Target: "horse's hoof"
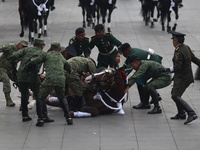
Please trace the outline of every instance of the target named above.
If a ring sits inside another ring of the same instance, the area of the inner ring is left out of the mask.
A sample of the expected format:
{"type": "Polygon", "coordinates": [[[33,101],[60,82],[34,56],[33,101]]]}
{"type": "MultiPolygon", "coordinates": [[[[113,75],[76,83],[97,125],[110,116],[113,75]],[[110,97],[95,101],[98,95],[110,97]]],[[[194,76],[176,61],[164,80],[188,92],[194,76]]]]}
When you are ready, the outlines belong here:
{"type": "Polygon", "coordinates": [[[107,32],[111,32],[111,29],[110,28],[106,29],[109,31],[107,32]]]}
{"type": "Polygon", "coordinates": [[[24,35],[24,33],[20,33],[20,35],[18,36],[23,37],[24,35]]]}
{"type": "Polygon", "coordinates": [[[154,23],[152,21],[151,24],[150,28],[154,28],[154,23]]]}
{"type": "Polygon", "coordinates": [[[38,38],[41,38],[41,34],[38,34],[38,38]]]}
{"type": "Polygon", "coordinates": [[[45,34],[42,36],[47,37],[48,36],[47,33],[43,33],[45,34]]]}

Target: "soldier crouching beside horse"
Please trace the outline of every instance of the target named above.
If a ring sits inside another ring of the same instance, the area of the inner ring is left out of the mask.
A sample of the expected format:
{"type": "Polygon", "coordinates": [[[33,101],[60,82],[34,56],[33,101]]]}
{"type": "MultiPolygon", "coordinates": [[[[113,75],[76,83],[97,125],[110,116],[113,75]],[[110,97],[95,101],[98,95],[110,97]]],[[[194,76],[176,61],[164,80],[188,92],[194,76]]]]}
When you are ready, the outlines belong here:
{"type": "MultiPolygon", "coordinates": [[[[72,66],[72,70],[73,70],[71,74],[66,74],[66,93],[69,105],[71,111],[70,115],[73,117],[85,117],[96,116],[102,114],[109,114],[119,110],[121,114],[124,114],[122,107],[123,102],[126,97],[126,93],[124,91],[126,86],[126,82],[125,77],[121,74],[120,70],[108,69],[103,68],[100,72],[96,73],[96,67],[93,61],[90,59],[82,57],[73,57],[68,60],[68,63],[72,66]],[[89,73],[93,75],[84,76],[89,73]],[[71,95],[70,93],[75,93],[71,95]]],[[[60,107],[59,101],[54,93],[53,93],[47,98],[46,103],[51,106],[55,106],[60,107]]]]}

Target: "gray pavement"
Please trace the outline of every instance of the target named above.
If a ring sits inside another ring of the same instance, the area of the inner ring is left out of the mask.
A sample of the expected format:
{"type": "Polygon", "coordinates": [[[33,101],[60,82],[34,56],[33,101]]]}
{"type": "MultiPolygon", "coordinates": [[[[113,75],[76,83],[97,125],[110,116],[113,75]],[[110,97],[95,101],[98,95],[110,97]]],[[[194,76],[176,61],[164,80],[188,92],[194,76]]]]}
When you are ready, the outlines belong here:
{"type": "MultiPolygon", "coordinates": [[[[176,107],[170,96],[171,85],[159,91],[163,99],[161,103],[163,112],[162,114],[148,115],[146,110],[135,110],[131,107],[139,102],[138,93],[135,85],[129,90],[129,101],[124,105],[125,115],[119,115],[115,114],[111,115],[101,116],[93,118],[74,118],[74,125],[70,126],[66,125],[62,110],[57,108],[48,107],[49,116],[55,119],[55,123],[46,124],[42,129],[35,126],[37,119],[35,108],[30,111],[30,116],[34,119],[30,122],[23,123],[21,120],[21,115],[19,111],[20,100],[18,96],[20,95],[17,89],[12,88],[12,97],[16,104],[15,108],[9,108],[5,106],[5,101],[2,89],[2,83],[0,83],[0,149],[3,150],[92,150],[183,150],[200,150],[200,119],[197,120],[188,125],[183,125],[183,121],[178,121],[170,120],[170,117],[176,114],[176,107]]],[[[171,35],[166,32],[161,31],[161,25],[156,22],[154,30],[144,24],[142,18],[139,14],[140,10],[140,4],[138,0],[117,0],[117,8],[113,13],[111,27],[112,32],[117,38],[123,42],[129,42],[132,46],[148,50],[150,47],[163,57],[163,65],[169,67],[172,63],[171,61],[174,49],[172,45],[171,35]]],[[[48,24],[48,37],[44,37],[46,45],[45,50],[49,49],[49,44],[55,40],[61,42],[63,46],[67,46],[70,37],[74,36],[74,30],[81,25],[82,21],[81,9],[78,6],[78,0],[56,0],[55,4],[56,10],[50,13],[48,24]]],[[[199,49],[200,43],[200,20],[199,16],[200,12],[200,3],[195,0],[183,0],[184,7],[180,9],[180,18],[178,24],[177,31],[187,34],[185,43],[189,45],[196,55],[200,57],[199,49]]],[[[6,0],[6,3],[0,2],[0,44],[11,42],[17,43],[21,39],[19,36],[20,30],[18,10],[18,4],[16,0],[6,0]]],[[[184,93],[183,97],[196,111],[200,116],[200,104],[199,97],[200,81],[195,81],[184,93]]],[[[95,33],[90,27],[86,27],[86,34],[89,38],[95,33]]],[[[96,48],[92,52],[92,57],[96,58],[98,52],[96,48]]],[[[195,73],[197,66],[193,65],[193,70],[195,73]]],[[[27,38],[27,31],[24,38],[27,38]]],[[[122,62],[125,60],[122,57],[122,62]]]]}

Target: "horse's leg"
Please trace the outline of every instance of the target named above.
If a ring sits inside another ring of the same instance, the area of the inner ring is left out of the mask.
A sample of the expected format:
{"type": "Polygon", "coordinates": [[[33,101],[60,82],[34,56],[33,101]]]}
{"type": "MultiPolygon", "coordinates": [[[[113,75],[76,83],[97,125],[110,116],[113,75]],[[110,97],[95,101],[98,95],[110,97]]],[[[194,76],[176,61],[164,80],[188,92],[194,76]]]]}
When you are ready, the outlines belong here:
{"type": "Polygon", "coordinates": [[[30,18],[29,27],[29,43],[30,41],[32,45],[34,41],[34,27],[33,26],[34,22],[33,24],[34,20],[33,17],[31,20],[30,18]]]}
{"type": "Polygon", "coordinates": [[[82,4],[82,12],[83,20],[82,24],[83,22],[82,27],[85,28],[86,28],[86,24],[85,13],[86,13],[85,10],[84,6],[82,4]]]}
{"type": "Polygon", "coordinates": [[[170,33],[171,32],[171,28],[170,24],[171,20],[171,11],[168,12],[167,21],[167,32],[170,33]]]}
{"type": "Polygon", "coordinates": [[[43,25],[42,22],[42,18],[43,17],[39,16],[38,21],[39,21],[39,25],[38,38],[41,38],[42,33],[42,29],[43,25]]]}
{"type": "Polygon", "coordinates": [[[21,11],[19,11],[20,19],[21,30],[20,37],[23,37],[24,35],[24,17],[22,15],[21,11]]]}
{"type": "Polygon", "coordinates": [[[35,19],[34,22],[33,26],[34,24],[34,32],[36,35],[38,31],[37,30],[37,19],[35,19]]]}
{"type": "Polygon", "coordinates": [[[179,17],[178,10],[178,5],[176,5],[173,9],[175,13],[175,21],[174,25],[172,29],[172,31],[175,31],[177,26],[177,22],[179,17]]]}
{"type": "Polygon", "coordinates": [[[153,3],[151,7],[153,8],[150,8],[150,20],[151,24],[150,28],[154,28],[154,8],[153,3]]]}
{"type": "Polygon", "coordinates": [[[111,6],[112,8],[109,9],[108,18],[107,20],[108,24],[108,29],[107,27],[109,33],[110,31],[111,33],[111,27],[110,29],[111,25],[111,16],[113,11],[113,6],[111,6]]]}
{"type": "Polygon", "coordinates": [[[44,18],[44,37],[45,37],[49,36],[47,34],[47,21],[49,13],[49,10],[44,17],[43,20],[44,18]]]}

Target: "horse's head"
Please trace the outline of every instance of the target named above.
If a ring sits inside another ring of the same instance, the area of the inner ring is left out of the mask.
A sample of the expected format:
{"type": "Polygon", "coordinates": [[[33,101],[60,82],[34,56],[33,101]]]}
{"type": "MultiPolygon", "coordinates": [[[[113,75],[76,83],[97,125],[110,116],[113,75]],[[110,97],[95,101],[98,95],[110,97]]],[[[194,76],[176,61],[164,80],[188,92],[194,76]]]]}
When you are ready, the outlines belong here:
{"type": "Polygon", "coordinates": [[[89,88],[93,90],[94,91],[109,91],[114,87],[121,82],[125,85],[125,80],[123,76],[122,78],[121,71],[122,70],[117,70],[110,68],[112,69],[105,69],[99,72],[92,75],[90,76],[91,80],[89,84],[88,83],[89,88]]]}

